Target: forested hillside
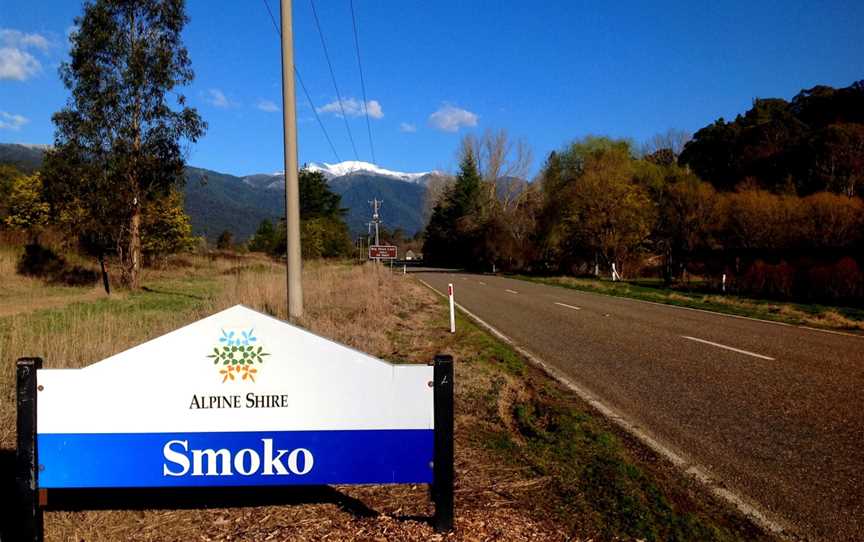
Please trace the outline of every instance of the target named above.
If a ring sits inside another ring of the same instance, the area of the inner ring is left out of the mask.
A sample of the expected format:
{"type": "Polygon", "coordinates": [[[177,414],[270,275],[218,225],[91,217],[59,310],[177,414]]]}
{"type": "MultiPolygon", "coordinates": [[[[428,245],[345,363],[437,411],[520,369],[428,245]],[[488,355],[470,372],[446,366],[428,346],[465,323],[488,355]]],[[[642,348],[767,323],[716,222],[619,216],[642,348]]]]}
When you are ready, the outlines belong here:
{"type": "Polygon", "coordinates": [[[385,226],[391,229],[400,228],[410,235],[425,228],[425,218],[422,214],[426,189],[424,185],[395,180],[384,177],[359,174],[335,178],[330,181],[331,188],[342,196],[342,205],[347,209],[346,222],[353,233],[365,233],[371,216],[370,199],[375,198],[383,201],[382,216],[385,226]]]}
{"type": "Polygon", "coordinates": [[[239,243],[250,238],[262,220],[278,221],[285,213],[285,198],[281,193],[267,194],[245,183],[239,177],[199,168],[187,167],[185,188],[186,210],[190,217],[195,235],[204,235],[213,243],[221,232],[230,231],[239,243]]]}
{"type": "Polygon", "coordinates": [[[742,182],[775,192],[794,193],[803,196],[822,191],[861,196],[864,189],[864,80],[837,90],[827,86],[817,86],[800,92],[790,101],[778,98],[754,100],[752,108],[729,123],[720,119],[696,132],[679,157],[679,162],[690,167],[695,174],[719,190],[733,190],[742,182]]]}

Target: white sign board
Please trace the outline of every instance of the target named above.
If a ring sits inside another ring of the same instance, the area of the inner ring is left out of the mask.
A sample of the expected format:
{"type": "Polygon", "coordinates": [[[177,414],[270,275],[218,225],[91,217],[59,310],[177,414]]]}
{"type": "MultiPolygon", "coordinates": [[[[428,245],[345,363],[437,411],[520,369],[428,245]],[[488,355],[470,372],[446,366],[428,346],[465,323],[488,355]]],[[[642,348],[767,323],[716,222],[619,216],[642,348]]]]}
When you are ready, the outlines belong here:
{"type": "Polygon", "coordinates": [[[42,369],[38,370],[37,447],[40,470],[37,483],[42,488],[198,486],[363,483],[427,483],[432,481],[433,435],[433,367],[422,365],[393,365],[245,307],[238,305],[82,369],[42,369]]]}

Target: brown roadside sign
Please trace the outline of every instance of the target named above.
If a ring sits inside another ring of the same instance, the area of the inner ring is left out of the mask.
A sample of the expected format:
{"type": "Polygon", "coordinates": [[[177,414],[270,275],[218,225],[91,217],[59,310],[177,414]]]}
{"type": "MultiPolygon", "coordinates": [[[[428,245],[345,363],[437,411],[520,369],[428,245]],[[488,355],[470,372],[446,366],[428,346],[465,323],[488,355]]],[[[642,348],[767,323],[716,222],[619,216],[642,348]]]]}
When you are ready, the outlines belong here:
{"type": "Polygon", "coordinates": [[[371,245],[369,248],[369,259],[397,259],[397,246],[381,245],[371,245]]]}

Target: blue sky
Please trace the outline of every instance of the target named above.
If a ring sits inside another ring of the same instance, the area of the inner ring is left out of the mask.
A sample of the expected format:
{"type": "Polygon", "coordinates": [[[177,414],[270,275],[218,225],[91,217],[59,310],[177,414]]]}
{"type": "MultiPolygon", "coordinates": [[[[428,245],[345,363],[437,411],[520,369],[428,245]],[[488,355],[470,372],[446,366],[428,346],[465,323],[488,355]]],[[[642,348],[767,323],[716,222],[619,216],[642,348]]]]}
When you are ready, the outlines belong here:
{"type": "MultiPolygon", "coordinates": [[[[844,86],[864,77],[864,1],[616,2],[473,0],[355,0],[368,100],[377,102],[369,107],[378,165],[404,171],[451,170],[461,134],[504,127],[513,137],[524,138],[535,153],[535,172],[548,152],[586,134],[625,136],[639,142],[670,128],[694,131],[721,116],[729,118],[747,109],[754,97],[791,97],[801,89],[820,84],[844,86]]],[[[190,164],[235,174],[282,170],[282,135],[281,108],[279,42],[262,0],[188,0],[190,23],[184,31],[197,79],[184,93],[210,124],[206,136],[191,150],[190,164]]],[[[57,66],[67,53],[66,34],[81,6],[73,0],[0,0],[0,142],[49,143],[54,139],[50,115],[64,104],[67,94],[57,76],[57,66]]],[[[371,161],[364,117],[351,115],[363,109],[348,0],[317,0],[316,5],[360,159],[371,161]]],[[[296,62],[342,160],[355,159],[338,106],[308,0],[294,0],[296,62]]],[[[298,85],[299,150],[301,162],[336,161],[298,85]]],[[[278,20],[279,0],[268,0],[278,20]]]]}

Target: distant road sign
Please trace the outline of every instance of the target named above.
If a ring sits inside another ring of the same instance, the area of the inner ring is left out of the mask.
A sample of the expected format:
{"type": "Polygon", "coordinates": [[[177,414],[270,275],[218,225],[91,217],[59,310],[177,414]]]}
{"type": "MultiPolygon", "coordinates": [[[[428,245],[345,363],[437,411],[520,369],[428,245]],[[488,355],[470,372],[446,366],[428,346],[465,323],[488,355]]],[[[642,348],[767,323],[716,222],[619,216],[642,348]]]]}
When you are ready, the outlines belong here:
{"type": "Polygon", "coordinates": [[[380,245],[371,245],[369,248],[369,259],[396,259],[398,251],[396,246],[380,245]]]}

